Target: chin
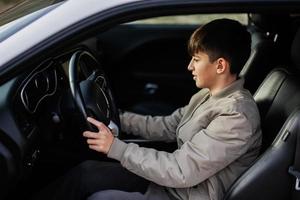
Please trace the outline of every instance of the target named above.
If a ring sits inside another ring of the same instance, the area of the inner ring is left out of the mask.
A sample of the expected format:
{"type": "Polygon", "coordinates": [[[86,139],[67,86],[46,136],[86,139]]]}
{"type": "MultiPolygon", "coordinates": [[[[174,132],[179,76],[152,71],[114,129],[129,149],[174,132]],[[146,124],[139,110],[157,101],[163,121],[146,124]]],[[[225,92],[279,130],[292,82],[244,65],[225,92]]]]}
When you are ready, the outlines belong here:
{"type": "Polygon", "coordinates": [[[205,87],[200,84],[197,84],[196,82],[196,87],[200,89],[201,89],[205,87]]]}

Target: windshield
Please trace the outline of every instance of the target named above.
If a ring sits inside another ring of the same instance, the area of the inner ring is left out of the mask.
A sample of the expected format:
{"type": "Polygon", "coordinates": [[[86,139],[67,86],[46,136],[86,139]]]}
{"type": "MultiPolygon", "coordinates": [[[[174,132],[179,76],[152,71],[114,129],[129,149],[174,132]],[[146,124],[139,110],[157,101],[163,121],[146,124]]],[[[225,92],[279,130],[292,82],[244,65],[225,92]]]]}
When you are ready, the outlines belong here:
{"type": "Polygon", "coordinates": [[[0,14],[0,26],[1,26],[10,22],[17,19],[34,12],[41,9],[57,3],[62,1],[64,0],[4,0],[0,2],[1,9],[0,14]]]}
{"type": "MultiPolygon", "coordinates": [[[[0,14],[0,42],[4,40],[21,29],[47,13],[53,9],[60,5],[63,0],[30,0],[16,1],[18,0],[13,1],[9,0],[11,1],[3,1],[6,2],[19,2],[1,13],[0,14]]],[[[5,4],[8,5],[12,5],[10,4],[5,4]]]]}

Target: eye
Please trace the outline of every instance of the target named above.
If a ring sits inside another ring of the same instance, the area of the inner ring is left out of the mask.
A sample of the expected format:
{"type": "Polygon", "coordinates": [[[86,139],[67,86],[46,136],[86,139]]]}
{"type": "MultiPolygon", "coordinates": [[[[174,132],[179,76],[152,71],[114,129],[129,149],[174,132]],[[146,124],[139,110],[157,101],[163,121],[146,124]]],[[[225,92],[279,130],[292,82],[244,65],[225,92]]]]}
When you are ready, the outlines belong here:
{"type": "Polygon", "coordinates": [[[199,62],[201,60],[197,57],[195,57],[193,58],[194,62],[199,62]]]}

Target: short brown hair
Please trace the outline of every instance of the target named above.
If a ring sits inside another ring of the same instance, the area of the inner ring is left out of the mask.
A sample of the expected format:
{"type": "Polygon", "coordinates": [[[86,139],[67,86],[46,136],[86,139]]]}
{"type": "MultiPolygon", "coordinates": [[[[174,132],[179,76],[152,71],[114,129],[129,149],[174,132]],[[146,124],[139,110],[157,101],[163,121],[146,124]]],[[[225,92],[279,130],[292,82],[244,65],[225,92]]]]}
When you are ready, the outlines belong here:
{"type": "Polygon", "coordinates": [[[208,55],[211,62],[216,60],[221,57],[225,58],[230,64],[230,72],[233,74],[238,74],[241,70],[246,62],[250,54],[251,50],[251,35],[244,26],[237,21],[228,19],[217,19],[203,26],[198,28],[191,36],[188,45],[188,50],[190,55],[192,56],[198,53],[199,51],[204,52],[208,55]]]}

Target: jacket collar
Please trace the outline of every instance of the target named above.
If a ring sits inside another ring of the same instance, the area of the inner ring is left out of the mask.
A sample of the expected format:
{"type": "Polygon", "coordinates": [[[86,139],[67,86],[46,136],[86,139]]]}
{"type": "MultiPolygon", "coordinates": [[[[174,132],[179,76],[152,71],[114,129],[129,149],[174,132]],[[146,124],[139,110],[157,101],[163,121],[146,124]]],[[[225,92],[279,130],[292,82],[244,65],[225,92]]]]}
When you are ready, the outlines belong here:
{"type": "Polygon", "coordinates": [[[211,98],[216,99],[216,100],[227,96],[232,93],[238,90],[244,89],[243,84],[244,86],[244,78],[240,78],[238,79],[223,89],[217,93],[213,95],[211,95],[211,98]]]}

